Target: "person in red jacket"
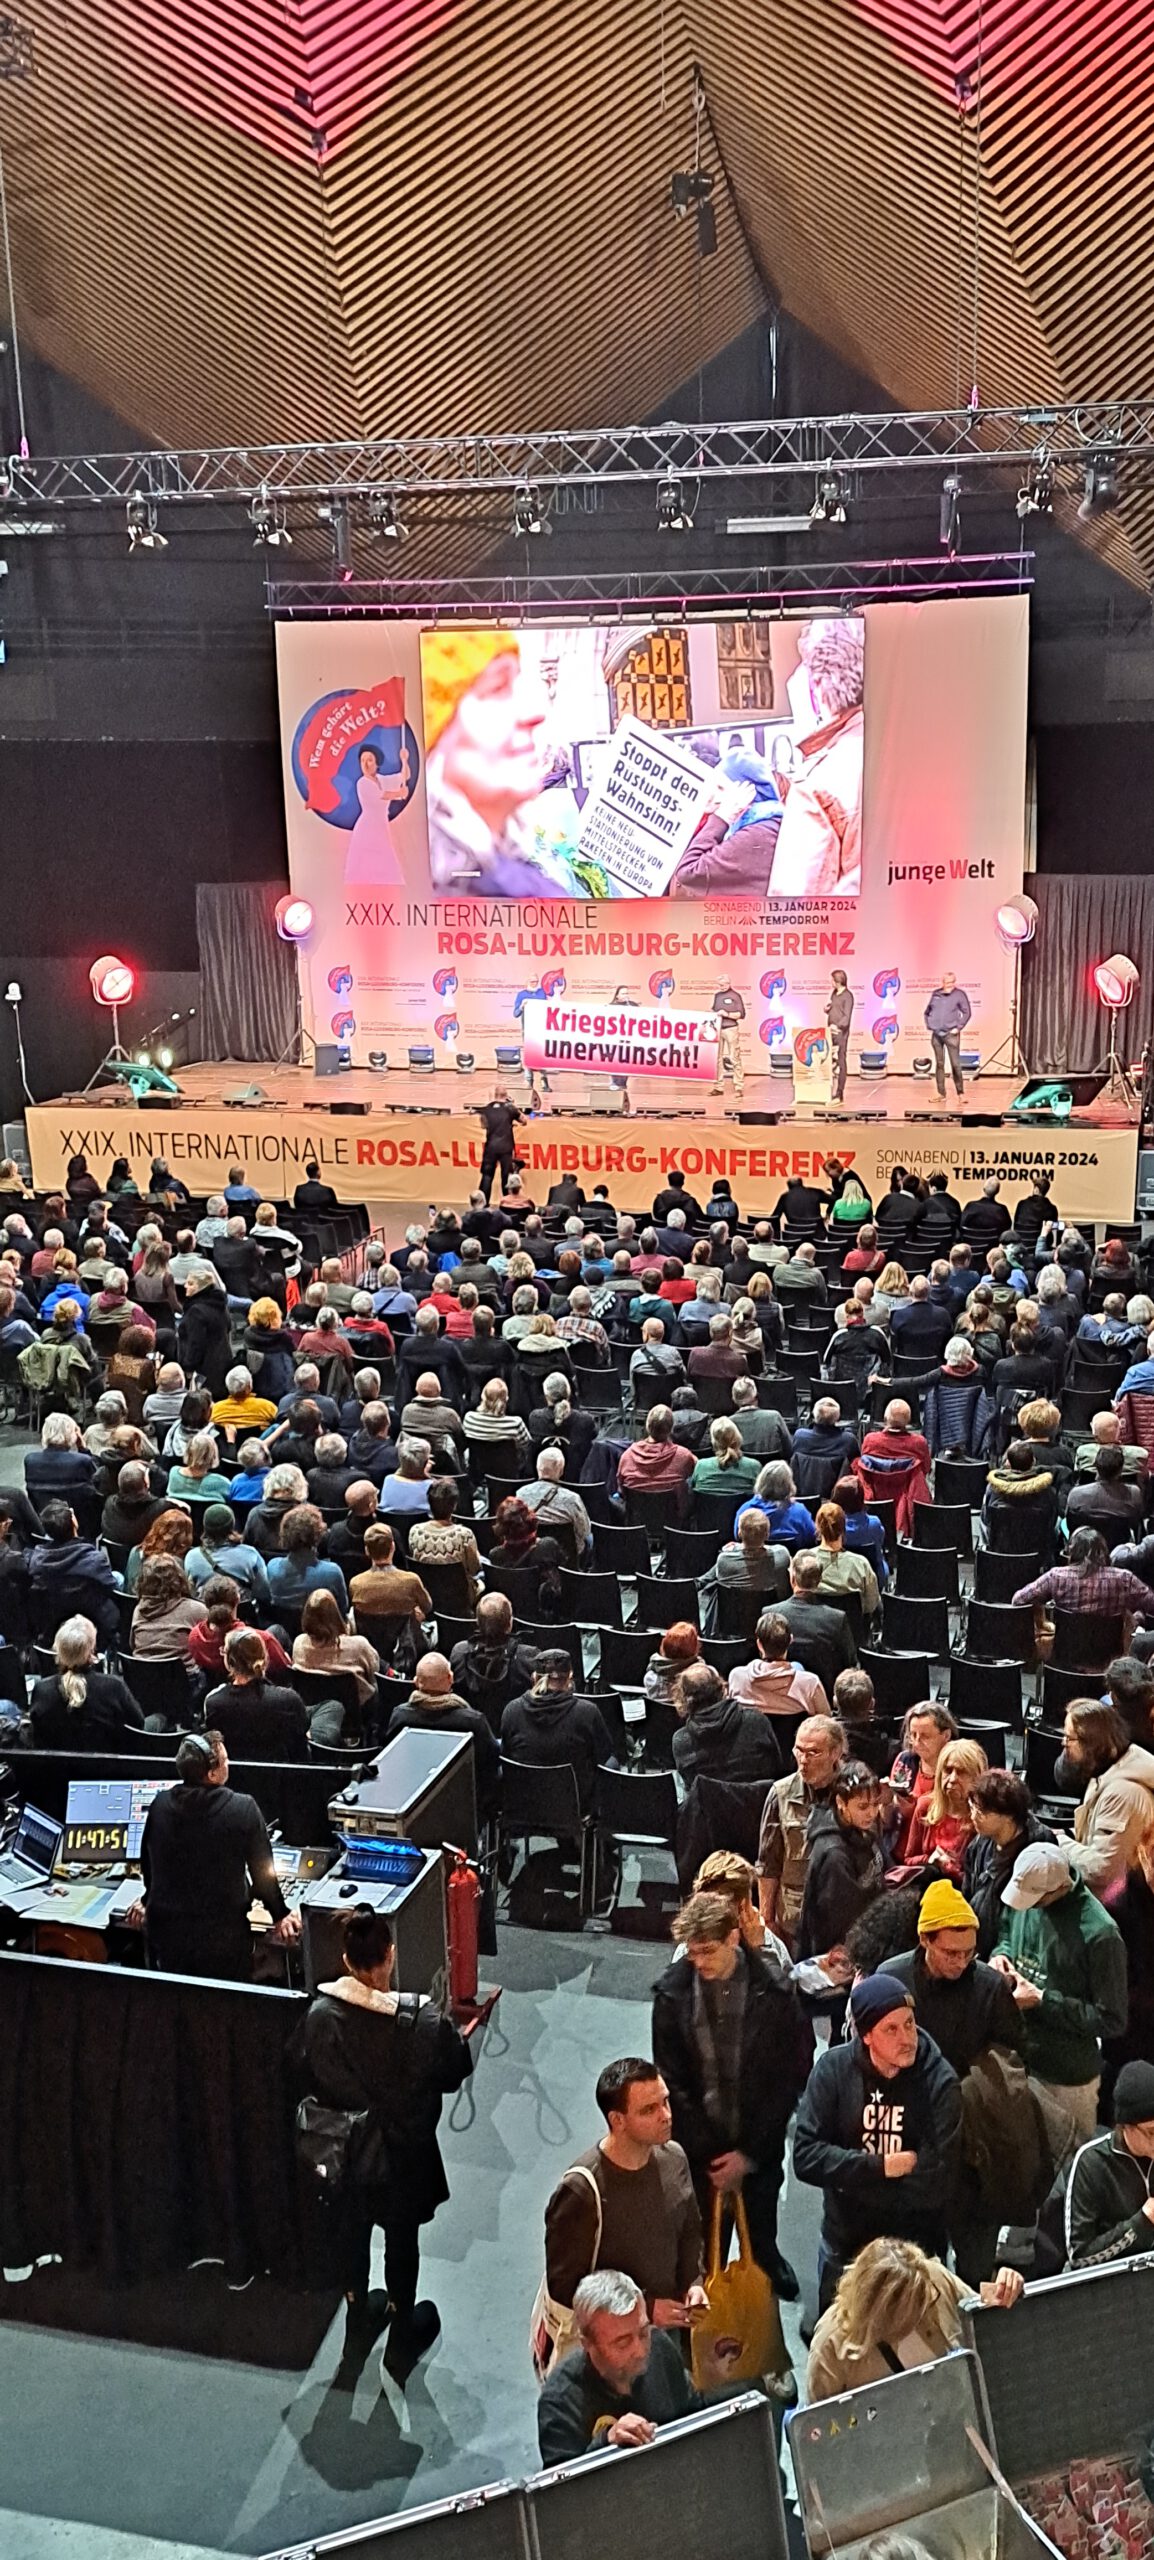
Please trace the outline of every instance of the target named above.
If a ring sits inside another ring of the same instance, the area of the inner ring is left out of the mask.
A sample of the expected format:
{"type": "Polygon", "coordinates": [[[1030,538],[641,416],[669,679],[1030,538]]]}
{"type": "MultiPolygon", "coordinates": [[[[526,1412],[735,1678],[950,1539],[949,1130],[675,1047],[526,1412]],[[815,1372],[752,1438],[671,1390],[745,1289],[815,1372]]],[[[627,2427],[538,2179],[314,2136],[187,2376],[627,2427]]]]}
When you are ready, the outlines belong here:
{"type": "Polygon", "coordinates": [[[673,1415],[670,1406],[660,1405],[650,1408],[646,1418],[645,1436],[626,1449],[618,1462],[618,1485],[624,1491],[668,1491],[675,1494],[681,1493],[693,1471],[695,1462],[692,1452],[673,1440],[673,1415]]]}
{"type": "Polygon", "coordinates": [[[897,1504],[897,1528],[900,1535],[911,1536],[914,1505],[932,1500],[928,1481],[932,1458],[924,1434],[911,1428],[911,1409],[900,1397],[887,1404],[882,1427],[867,1432],[853,1470],[862,1483],[868,1498],[893,1498],[897,1504]]]}

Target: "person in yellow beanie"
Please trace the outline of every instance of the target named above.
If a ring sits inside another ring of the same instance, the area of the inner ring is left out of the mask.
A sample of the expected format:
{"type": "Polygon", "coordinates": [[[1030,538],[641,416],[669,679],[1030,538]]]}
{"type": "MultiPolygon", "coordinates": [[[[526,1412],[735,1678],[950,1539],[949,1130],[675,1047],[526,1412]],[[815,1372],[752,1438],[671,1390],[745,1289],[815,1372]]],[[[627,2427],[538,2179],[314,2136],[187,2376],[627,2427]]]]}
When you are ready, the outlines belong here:
{"type": "MultiPolygon", "coordinates": [[[[912,1996],[916,2024],[930,2036],[963,2085],[963,2119],[968,2131],[971,2113],[980,2114],[982,2082],[976,2078],[968,2095],[966,2085],[976,2066],[996,2049],[1020,2057],[1022,2045],[1021,2021],[1007,1982],[991,1966],[977,1958],[978,1920],[972,1908],[952,1882],[942,1878],[928,1885],[919,1908],[917,1950],[889,1958],[880,1970],[896,1977],[912,1996]]],[[[949,2224],[959,2271],[975,2284],[991,2274],[1000,2219],[983,2210],[964,2169],[949,2224]]]]}
{"type": "Polygon", "coordinates": [[[545,792],[555,753],[545,684],[516,633],[497,628],[433,630],[422,635],[422,681],[430,867],[433,890],[513,898],[587,894],[574,870],[565,839],[575,837],[571,797],[562,790],[545,792]]]}

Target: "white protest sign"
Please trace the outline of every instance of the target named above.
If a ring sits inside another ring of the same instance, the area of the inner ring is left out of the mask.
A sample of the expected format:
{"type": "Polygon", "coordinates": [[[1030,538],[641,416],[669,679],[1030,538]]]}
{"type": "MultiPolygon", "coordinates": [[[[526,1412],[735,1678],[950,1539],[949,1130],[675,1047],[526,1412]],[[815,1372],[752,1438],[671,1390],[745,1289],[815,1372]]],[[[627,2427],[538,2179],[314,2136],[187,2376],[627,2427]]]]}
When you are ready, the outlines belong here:
{"type": "Polygon", "coordinates": [[[611,880],[634,898],[661,897],[696,829],[704,807],[711,776],[690,750],[666,733],[655,732],[629,714],[623,718],[613,736],[604,773],[583,810],[577,851],[584,860],[600,865],[611,880]]]}

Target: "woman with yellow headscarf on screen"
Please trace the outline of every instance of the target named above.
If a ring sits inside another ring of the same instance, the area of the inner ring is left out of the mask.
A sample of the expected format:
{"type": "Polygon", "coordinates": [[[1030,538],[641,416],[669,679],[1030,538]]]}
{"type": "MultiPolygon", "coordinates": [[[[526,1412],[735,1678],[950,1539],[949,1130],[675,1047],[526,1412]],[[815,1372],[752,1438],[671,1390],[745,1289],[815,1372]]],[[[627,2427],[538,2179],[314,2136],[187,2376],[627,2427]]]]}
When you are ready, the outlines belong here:
{"type": "Polygon", "coordinates": [[[538,672],[524,660],[517,635],[504,629],[426,631],[421,644],[426,760],[426,791],[431,882],[436,892],[473,892],[503,898],[587,896],[597,891],[573,864],[571,801],[567,792],[546,790],[555,758],[547,692],[538,672]]]}

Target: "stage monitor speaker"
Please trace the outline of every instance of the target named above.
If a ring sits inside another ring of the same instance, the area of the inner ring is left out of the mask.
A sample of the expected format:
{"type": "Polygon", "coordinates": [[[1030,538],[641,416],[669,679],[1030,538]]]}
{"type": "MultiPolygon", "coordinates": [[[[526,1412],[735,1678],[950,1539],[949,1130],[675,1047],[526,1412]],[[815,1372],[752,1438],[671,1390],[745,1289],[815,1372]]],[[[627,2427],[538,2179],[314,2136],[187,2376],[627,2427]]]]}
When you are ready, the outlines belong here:
{"type": "Polygon", "coordinates": [[[226,1107],[237,1107],[254,1106],[267,1102],[269,1098],[264,1088],[257,1083],[237,1086],[222,1096],[222,1104],[226,1107]]]}
{"type": "Polygon", "coordinates": [[[408,1048],[408,1063],[411,1070],[422,1073],[435,1073],[436,1061],[434,1048],[429,1044],[415,1044],[408,1048]]]}
{"type": "Polygon", "coordinates": [[[315,1047],[314,1068],[315,1074],[319,1077],[335,1076],[341,1072],[342,1054],[339,1046],[335,1043],[317,1043],[315,1047]]]}
{"type": "Polygon", "coordinates": [[[1063,1073],[1029,1078],[1015,1097],[1010,1107],[1014,1112],[1031,1108],[1036,1095],[1043,1108],[1042,1097],[1048,1098],[1059,1085],[1069,1093],[1072,1107],[1085,1108],[1098,1097],[1106,1081],[1106,1071],[1074,1075],[1063,1073]]]}
{"type": "Polygon", "coordinates": [[[861,1076],[869,1078],[879,1078],[887,1073],[888,1062],[886,1053],[884,1049],[875,1051],[864,1051],[859,1053],[858,1066],[861,1076]]]}
{"type": "Polygon", "coordinates": [[[495,1059],[498,1070],[519,1071],[522,1063],[522,1047],[507,1044],[495,1046],[495,1059]]]}
{"type": "Polygon", "coordinates": [[[471,1074],[475,1069],[475,1054],[467,1052],[458,1052],[456,1056],[456,1067],[458,1072],[464,1074],[471,1074]]]}
{"type": "Polygon", "coordinates": [[[331,1115],[368,1115],[372,1106],[367,1101],[357,1100],[343,1100],[327,1106],[331,1115]]]}
{"type": "Polygon", "coordinates": [[[797,1113],[790,1107],[784,1107],[779,1110],[739,1110],[736,1116],[739,1126],[775,1126],[784,1121],[795,1119],[797,1113]]]}

